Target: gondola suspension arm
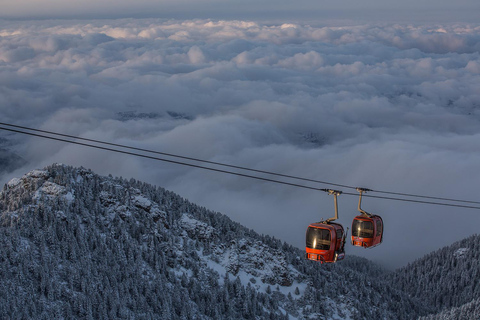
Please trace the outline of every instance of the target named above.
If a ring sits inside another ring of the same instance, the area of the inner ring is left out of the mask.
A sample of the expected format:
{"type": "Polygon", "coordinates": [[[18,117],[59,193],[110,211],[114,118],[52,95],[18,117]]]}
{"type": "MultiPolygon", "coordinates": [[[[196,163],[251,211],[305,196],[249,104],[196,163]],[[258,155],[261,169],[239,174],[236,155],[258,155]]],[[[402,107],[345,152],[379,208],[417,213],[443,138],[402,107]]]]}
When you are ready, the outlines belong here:
{"type": "Polygon", "coordinates": [[[364,215],[368,217],[369,217],[373,216],[371,214],[367,212],[362,209],[361,208],[362,194],[372,190],[365,188],[358,188],[357,186],[356,190],[360,193],[358,205],[358,211],[362,213],[364,215]]]}
{"type": "Polygon", "coordinates": [[[335,217],[327,219],[325,222],[327,224],[338,219],[338,211],[337,196],[343,193],[342,192],[342,191],[327,189],[326,192],[328,192],[329,195],[334,195],[335,217]]]}

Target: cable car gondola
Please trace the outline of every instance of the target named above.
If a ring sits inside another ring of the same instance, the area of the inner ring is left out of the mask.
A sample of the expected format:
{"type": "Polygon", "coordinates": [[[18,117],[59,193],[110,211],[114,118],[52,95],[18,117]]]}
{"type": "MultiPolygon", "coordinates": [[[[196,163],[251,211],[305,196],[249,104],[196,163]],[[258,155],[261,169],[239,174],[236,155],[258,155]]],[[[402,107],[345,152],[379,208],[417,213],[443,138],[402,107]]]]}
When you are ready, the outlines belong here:
{"type": "Polygon", "coordinates": [[[352,231],[351,242],[353,246],[368,248],[372,248],[382,243],[383,239],[383,231],[384,227],[382,218],[380,216],[371,214],[361,209],[362,192],[370,191],[368,189],[358,188],[356,189],[360,194],[358,209],[362,214],[355,217],[352,223],[352,231]]]}
{"type": "Polygon", "coordinates": [[[333,263],[344,259],[345,255],[344,249],[346,234],[341,224],[332,222],[333,221],[338,219],[337,197],[342,191],[329,190],[325,190],[334,195],[335,209],[335,217],[309,225],[306,232],[306,258],[309,260],[319,261],[322,263],[333,263]]]}

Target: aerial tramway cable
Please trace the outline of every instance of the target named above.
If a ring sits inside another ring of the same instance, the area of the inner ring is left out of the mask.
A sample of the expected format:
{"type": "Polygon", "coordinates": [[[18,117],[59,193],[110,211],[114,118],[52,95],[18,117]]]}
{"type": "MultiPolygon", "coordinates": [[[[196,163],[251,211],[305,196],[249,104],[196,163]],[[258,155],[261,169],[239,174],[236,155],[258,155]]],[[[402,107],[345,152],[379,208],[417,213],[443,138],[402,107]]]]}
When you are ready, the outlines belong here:
{"type": "MultiPolygon", "coordinates": [[[[173,160],[107,147],[45,135],[39,133],[27,132],[10,128],[0,127],[0,130],[8,131],[57,141],[124,154],[191,167],[248,178],[312,190],[328,192],[328,189],[325,189],[283,181],[247,174],[203,166],[195,164],[173,160]]],[[[304,181],[356,189],[356,187],[299,177],[255,169],[199,159],[191,157],[182,156],[145,149],[139,148],[97,140],[84,138],[48,131],[19,126],[0,122],[0,125],[6,126],[68,138],[91,142],[110,146],[162,155],[187,160],[248,171],[304,181]]],[[[474,209],[480,210],[480,207],[474,206],[437,202],[371,195],[364,195],[364,197],[427,204],[454,207],[474,209]]],[[[480,202],[419,195],[372,190],[368,189],[371,192],[397,195],[402,196],[415,197],[445,201],[469,203],[475,203],[480,204],[480,202]]],[[[356,193],[342,192],[347,195],[357,196],[356,193]]]]}
{"type": "MultiPolygon", "coordinates": [[[[107,142],[99,140],[86,138],[50,131],[37,129],[0,122],[0,125],[8,126],[27,130],[37,132],[45,133],[53,135],[91,142],[133,150],[163,155],[171,157],[205,163],[209,164],[259,173],[277,176],[292,179],[328,185],[332,186],[340,187],[357,190],[357,187],[325,181],[289,175],[268,171],[256,169],[240,166],[217,162],[191,157],[184,156],[142,148],[107,142]]],[[[445,201],[467,203],[480,204],[480,201],[473,201],[431,196],[412,194],[388,191],[367,189],[370,192],[411,197],[439,200],[445,201]]]]}
{"type": "Polygon", "coordinates": [[[287,178],[322,184],[330,185],[340,187],[355,189],[355,187],[347,186],[349,185],[338,184],[330,182],[311,179],[294,176],[278,173],[239,166],[206,160],[190,157],[183,156],[179,155],[152,150],[113,143],[70,135],[50,131],[35,129],[27,127],[9,124],[0,122],[0,125],[8,126],[38,132],[70,138],[86,141],[98,143],[111,146],[119,147],[127,149],[145,152],[167,156],[177,158],[210,164],[231,168],[271,175],[287,178]]]}
{"type": "MultiPolygon", "coordinates": [[[[53,135],[91,142],[133,150],[151,153],[187,160],[210,164],[253,172],[277,176],[297,180],[322,184],[356,190],[357,187],[325,181],[289,175],[268,171],[223,163],[184,156],[142,148],[107,142],[99,140],[86,138],[50,131],[37,129],[0,122],[0,125],[8,126],[27,130],[37,132],[45,133],[53,135]]],[[[421,195],[379,190],[368,189],[367,191],[385,194],[421,198],[454,202],[480,204],[480,201],[473,201],[439,197],[421,195]]]]}
{"type": "MultiPolygon", "coordinates": [[[[357,189],[357,187],[347,185],[301,177],[289,175],[268,171],[255,169],[234,165],[217,162],[179,155],[147,149],[129,146],[107,142],[99,140],[91,139],[44,130],[37,129],[0,122],[0,125],[8,126],[27,130],[37,132],[45,133],[53,135],[91,142],[133,150],[163,155],[176,158],[221,166],[226,167],[259,173],[277,176],[292,179],[340,187],[351,189],[357,189]]],[[[441,197],[436,197],[423,195],[403,193],[389,191],[366,189],[371,192],[386,194],[420,198],[455,202],[480,204],[478,201],[473,201],[456,199],[441,197]]],[[[1,130],[6,128],[0,128],[1,130]]]]}

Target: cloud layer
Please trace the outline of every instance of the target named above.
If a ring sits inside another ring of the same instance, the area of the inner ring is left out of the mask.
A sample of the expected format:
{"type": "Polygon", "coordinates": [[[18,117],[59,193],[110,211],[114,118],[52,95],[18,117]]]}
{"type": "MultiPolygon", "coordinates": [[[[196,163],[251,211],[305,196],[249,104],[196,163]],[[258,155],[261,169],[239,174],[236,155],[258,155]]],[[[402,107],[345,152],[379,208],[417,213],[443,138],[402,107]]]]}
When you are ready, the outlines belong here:
{"type": "MultiPolygon", "coordinates": [[[[470,24],[410,25],[374,24],[325,26],[298,24],[269,24],[241,21],[127,19],[121,20],[14,22],[0,22],[0,117],[2,121],[142,147],[265,170],[375,189],[470,199],[475,199],[479,189],[480,137],[480,26],[470,24]]],[[[327,195],[108,153],[0,132],[0,136],[16,143],[15,152],[30,161],[28,166],[3,177],[3,181],[30,168],[58,162],[88,167],[100,172],[146,180],[178,192],[193,201],[223,212],[257,231],[271,234],[302,248],[307,224],[332,215],[333,199],[327,195]]],[[[401,265],[433,249],[475,232],[480,219],[476,211],[366,199],[365,210],[383,214],[386,226],[385,244],[373,250],[349,249],[349,253],[367,256],[392,266],[401,265]]],[[[341,222],[349,226],[356,210],[356,197],[342,196],[339,200],[341,222]]]]}

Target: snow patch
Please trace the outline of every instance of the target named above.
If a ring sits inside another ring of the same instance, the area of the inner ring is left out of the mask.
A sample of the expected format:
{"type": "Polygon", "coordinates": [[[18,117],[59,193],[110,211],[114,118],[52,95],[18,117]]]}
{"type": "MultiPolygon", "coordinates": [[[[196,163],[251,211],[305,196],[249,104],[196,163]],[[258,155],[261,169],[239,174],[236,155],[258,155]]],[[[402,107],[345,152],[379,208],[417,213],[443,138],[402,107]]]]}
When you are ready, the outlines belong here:
{"type": "Polygon", "coordinates": [[[72,193],[74,192],[66,192],[68,193],[64,196],[65,200],[69,201],[67,202],[72,202],[75,198],[74,194],[72,193]]]}
{"type": "Polygon", "coordinates": [[[150,200],[145,197],[141,195],[137,195],[132,197],[132,201],[135,206],[145,210],[146,211],[150,211],[152,204],[150,200]]]}
{"type": "Polygon", "coordinates": [[[10,188],[14,188],[16,187],[22,182],[21,179],[15,178],[11,179],[7,184],[7,187],[10,188]]]}
{"type": "Polygon", "coordinates": [[[191,238],[204,239],[208,239],[212,238],[215,232],[214,228],[205,223],[195,219],[191,215],[184,213],[180,220],[182,227],[187,233],[191,238]]]}
{"type": "Polygon", "coordinates": [[[83,178],[80,174],[78,177],[77,175],[76,182],[76,183],[81,184],[83,182],[83,178]]]}
{"type": "Polygon", "coordinates": [[[40,170],[36,169],[31,171],[25,175],[24,174],[24,178],[30,178],[41,179],[45,179],[49,177],[49,175],[47,171],[43,170],[40,170]]]}
{"type": "Polygon", "coordinates": [[[33,199],[37,200],[44,196],[51,198],[58,197],[62,196],[68,200],[68,199],[73,200],[74,198],[72,193],[67,191],[65,187],[59,185],[49,181],[46,181],[35,193],[33,197],[33,199]]]}
{"type": "Polygon", "coordinates": [[[456,250],[453,255],[454,255],[455,258],[461,258],[463,257],[468,253],[469,249],[467,248],[460,248],[456,250]]]}
{"type": "Polygon", "coordinates": [[[22,237],[20,242],[19,249],[23,251],[25,251],[29,249],[30,249],[31,245],[30,240],[26,238],[22,237]]]}
{"type": "Polygon", "coordinates": [[[47,171],[41,170],[32,170],[20,178],[14,178],[10,180],[7,184],[7,187],[11,189],[18,187],[23,184],[26,188],[27,187],[31,185],[35,185],[35,183],[32,184],[31,182],[37,180],[46,180],[49,176],[47,171]]]}

